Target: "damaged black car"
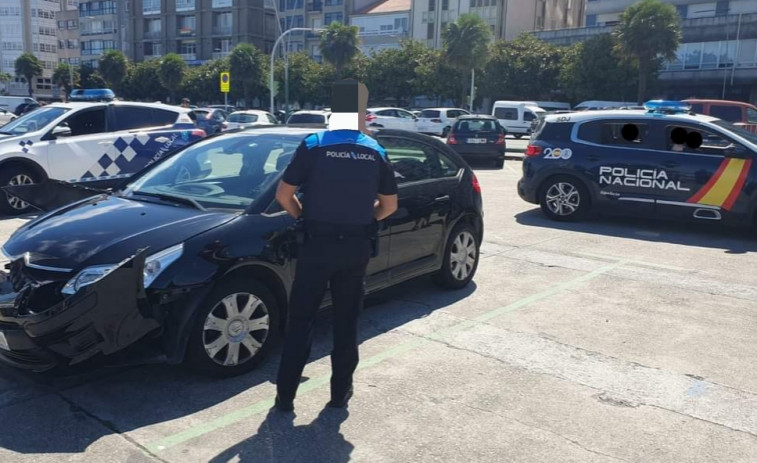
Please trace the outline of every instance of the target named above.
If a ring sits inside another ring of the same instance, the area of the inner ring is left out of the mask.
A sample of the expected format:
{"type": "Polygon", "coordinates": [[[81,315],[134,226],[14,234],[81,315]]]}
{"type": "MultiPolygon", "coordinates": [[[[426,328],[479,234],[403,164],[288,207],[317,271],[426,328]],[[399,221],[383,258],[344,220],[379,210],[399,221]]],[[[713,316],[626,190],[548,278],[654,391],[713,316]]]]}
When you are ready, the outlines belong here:
{"type": "MultiPolygon", "coordinates": [[[[301,140],[317,128],[268,127],[224,134],[195,143],[150,166],[113,191],[100,191],[59,182],[6,188],[7,192],[47,212],[18,229],[1,249],[9,263],[0,276],[0,360],[18,368],[40,371],[106,361],[144,344],[155,350],[155,358],[171,364],[185,363],[199,371],[226,377],[249,371],[260,362],[282,332],[296,259],[294,222],[274,199],[277,182],[301,140]]],[[[400,190],[399,211],[379,225],[380,254],[369,263],[366,287],[370,293],[421,275],[432,274],[436,282],[448,288],[461,288],[470,282],[476,271],[483,231],[480,187],[473,173],[457,154],[436,139],[406,132],[386,130],[377,135],[395,167],[400,190]]]]}

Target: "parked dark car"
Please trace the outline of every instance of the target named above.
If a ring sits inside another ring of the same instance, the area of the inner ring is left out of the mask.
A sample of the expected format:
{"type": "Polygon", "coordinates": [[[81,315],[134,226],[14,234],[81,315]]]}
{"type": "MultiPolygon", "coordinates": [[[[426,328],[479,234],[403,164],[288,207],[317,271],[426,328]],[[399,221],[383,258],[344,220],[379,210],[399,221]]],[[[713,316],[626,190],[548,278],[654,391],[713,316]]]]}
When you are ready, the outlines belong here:
{"type": "Polygon", "coordinates": [[[226,120],[228,113],[221,109],[209,108],[201,108],[192,110],[197,127],[204,130],[208,135],[222,132],[227,127],[226,120]]]}
{"type": "Polygon", "coordinates": [[[37,109],[41,106],[39,103],[33,102],[35,103],[23,103],[17,106],[15,113],[16,116],[21,116],[26,114],[37,109]]]}
{"type": "Polygon", "coordinates": [[[447,138],[447,144],[465,159],[489,160],[493,161],[496,167],[500,168],[504,167],[506,146],[505,137],[506,131],[494,116],[482,115],[466,115],[457,118],[447,138]]]}
{"type": "MultiPolygon", "coordinates": [[[[114,191],[98,193],[47,213],[18,229],[1,249],[10,261],[0,295],[0,359],[16,367],[39,371],[114,354],[138,342],[145,347],[158,343],[169,363],[185,362],[197,370],[222,376],[239,374],[254,368],[271,348],[283,327],[296,258],[296,241],[292,228],[294,222],[274,199],[277,183],[303,137],[323,128],[264,127],[209,137],[153,164],[114,191]],[[187,178],[179,172],[198,172],[197,165],[210,165],[210,169],[187,178]]],[[[481,193],[477,178],[457,154],[438,140],[407,132],[386,130],[377,133],[394,166],[399,186],[399,210],[379,225],[380,255],[370,261],[366,285],[370,293],[422,275],[433,274],[434,280],[446,288],[460,288],[468,284],[476,272],[483,233],[481,193]]],[[[44,185],[8,188],[31,203],[52,196],[36,195],[44,185]]],[[[72,185],[61,183],[70,194],[72,185]]]]}

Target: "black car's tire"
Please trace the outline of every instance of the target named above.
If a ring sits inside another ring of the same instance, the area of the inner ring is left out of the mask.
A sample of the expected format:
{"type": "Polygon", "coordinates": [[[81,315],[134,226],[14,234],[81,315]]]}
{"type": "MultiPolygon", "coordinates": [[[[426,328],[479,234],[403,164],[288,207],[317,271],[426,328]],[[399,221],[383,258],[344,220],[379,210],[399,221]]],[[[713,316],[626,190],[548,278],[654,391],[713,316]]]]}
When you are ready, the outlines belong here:
{"type": "Polygon", "coordinates": [[[445,247],[442,267],[432,277],[434,282],[440,286],[450,289],[459,289],[467,285],[472,279],[475,274],[479,262],[480,250],[477,234],[473,226],[467,223],[461,223],[456,226],[450,234],[445,247]]]}
{"type": "Polygon", "coordinates": [[[502,169],[504,166],[505,160],[503,159],[498,159],[497,161],[496,159],[494,164],[496,168],[502,169]]]}
{"type": "MultiPolygon", "coordinates": [[[[28,169],[18,165],[9,167],[7,170],[0,172],[0,186],[27,184],[33,184],[38,182],[37,176],[28,169]]],[[[18,198],[7,195],[4,191],[0,195],[0,212],[7,215],[19,215],[30,211],[32,207],[18,198]]]]}
{"type": "Polygon", "coordinates": [[[279,331],[279,309],[272,293],[260,281],[235,278],[221,283],[210,293],[199,309],[192,326],[187,348],[186,363],[191,369],[217,377],[229,377],[243,374],[252,370],[262,361],[278,339],[279,331]],[[237,353],[236,364],[233,353],[237,353]],[[233,308],[236,301],[236,313],[233,308]]]}
{"type": "Polygon", "coordinates": [[[544,182],[539,191],[538,200],[543,213],[549,218],[556,221],[577,221],[583,219],[591,208],[590,199],[588,191],[583,183],[575,177],[564,175],[552,176],[544,182]]]}

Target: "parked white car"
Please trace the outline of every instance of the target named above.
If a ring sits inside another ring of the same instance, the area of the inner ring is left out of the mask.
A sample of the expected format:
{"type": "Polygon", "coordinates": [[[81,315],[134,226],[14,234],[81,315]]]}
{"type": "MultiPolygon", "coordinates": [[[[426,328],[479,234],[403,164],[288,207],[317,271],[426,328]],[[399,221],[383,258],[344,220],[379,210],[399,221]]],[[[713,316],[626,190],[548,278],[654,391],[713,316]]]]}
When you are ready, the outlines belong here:
{"type": "Polygon", "coordinates": [[[400,108],[386,107],[381,107],[377,108],[368,108],[366,115],[366,127],[373,130],[382,128],[391,129],[396,129],[417,132],[416,126],[417,122],[417,117],[410,112],[400,108]]]}
{"type": "Polygon", "coordinates": [[[446,137],[449,131],[458,117],[464,115],[471,115],[468,111],[457,108],[429,108],[421,111],[416,127],[418,132],[423,133],[446,137]]]}
{"type": "Polygon", "coordinates": [[[13,113],[4,109],[0,109],[0,127],[8,123],[17,118],[17,116],[13,113]]]}
{"type": "Polygon", "coordinates": [[[278,120],[271,114],[265,111],[257,110],[246,110],[244,111],[237,111],[230,114],[226,120],[227,126],[225,130],[237,129],[255,126],[258,125],[266,125],[277,124],[278,120]]]}
{"type": "MultiPolygon", "coordinates": [[[[100,187],[112,186],[176,149],[206,135],[204,131],[197,128],[189,116],[189,109],[161,104],[117,102],[106,103],[71,102],[50,104],[22,116],[0,128],[0,186],[38,183],[47,179],[54,179],[77,183],[85,183],[100,187]]],[[[0,193],[0,213],[20,213],[29,209],[29,205],[15,197],[0,193]]]]}
{"type": "Polygon", "coordinates": [[[302,110],[291,114],[287,120],[286,124],[327,124],[331,113],[330,111],[320,110],[302,110]]]}

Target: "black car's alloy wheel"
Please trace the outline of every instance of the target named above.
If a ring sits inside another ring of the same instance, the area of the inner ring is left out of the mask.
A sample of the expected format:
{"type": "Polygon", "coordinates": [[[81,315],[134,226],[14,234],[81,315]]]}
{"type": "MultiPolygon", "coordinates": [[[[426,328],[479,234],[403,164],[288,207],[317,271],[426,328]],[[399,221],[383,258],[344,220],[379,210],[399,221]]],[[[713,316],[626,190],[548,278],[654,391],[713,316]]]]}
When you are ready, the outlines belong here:
{"type": "Polygon", "coordinates": [[[472,279],[476,272],[479,260],[479,250],[480,246],[475,230],[470,224],[462,223],[455,227],[449,237],[446,245],[443,264],[441,269],[433,275],[434,281],[441,286],[451,289],[458,289],[467,285],[472,279]]]}
{"type": "Polygon", "coordinates": [[[221,283],[209,296],[197,315],[189,343],[187,355],[189,364],[198,370],[218,376],[234,376],[251,370],[260,363],[274,342],[279,330],[278,308],[275,299],[267,289],[259,282],[239,279],[221,283]]]}
{"type": "Polygon", "coordinates": [[[589,199],[587,191],[583,184],[578,180],[572,177],[566,176],[556,176],[546,181],[540,192],[539,202],[542,210],[550,219],[558,221],[575,221],[584,217],[589,208],[589,199]]]}

